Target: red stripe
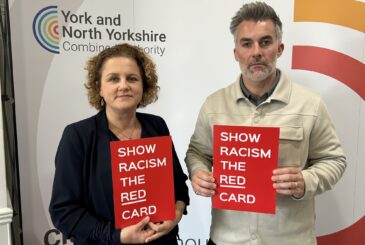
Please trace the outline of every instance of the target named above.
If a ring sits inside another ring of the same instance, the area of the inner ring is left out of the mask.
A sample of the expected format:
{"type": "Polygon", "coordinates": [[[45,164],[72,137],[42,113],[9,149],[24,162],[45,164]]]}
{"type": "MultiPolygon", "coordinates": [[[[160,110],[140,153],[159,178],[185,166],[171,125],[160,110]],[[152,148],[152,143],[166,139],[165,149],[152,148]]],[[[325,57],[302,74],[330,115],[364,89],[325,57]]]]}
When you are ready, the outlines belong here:
{"type": "Polygon", "coordinates": [[[343,54],[335,51],[323,48],[311,46],[293,46],[292,67],[294,69],[298,69],[312,71],[327,75],[345,84],[354,91],[365,101],[365,65],[361,62],[343,54]]]}
{"type": "Polygon", "coordinates": [[[317,239],[318,245],[364,245],[365,243],[365,216],[360,219],[360,220],[348,227],[343,230],[328,235],[317,237],[317,239]]]}

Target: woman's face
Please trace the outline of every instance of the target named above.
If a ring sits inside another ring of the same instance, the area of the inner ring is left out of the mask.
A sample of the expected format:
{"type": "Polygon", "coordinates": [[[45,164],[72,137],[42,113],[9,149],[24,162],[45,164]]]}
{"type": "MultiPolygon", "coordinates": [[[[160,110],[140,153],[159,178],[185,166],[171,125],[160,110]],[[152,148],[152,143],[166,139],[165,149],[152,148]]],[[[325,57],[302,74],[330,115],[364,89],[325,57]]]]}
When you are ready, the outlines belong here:
{"type": "Polygon", "coordinates": [[[107,60],[102,67],[101,75],[100,96],[104,98],[107,111],[112,111],[117,113],[135,111],[142,98],[143,92],[143,82],[139,67],[133,59],[125,57],[114,57],[107,60]]]}

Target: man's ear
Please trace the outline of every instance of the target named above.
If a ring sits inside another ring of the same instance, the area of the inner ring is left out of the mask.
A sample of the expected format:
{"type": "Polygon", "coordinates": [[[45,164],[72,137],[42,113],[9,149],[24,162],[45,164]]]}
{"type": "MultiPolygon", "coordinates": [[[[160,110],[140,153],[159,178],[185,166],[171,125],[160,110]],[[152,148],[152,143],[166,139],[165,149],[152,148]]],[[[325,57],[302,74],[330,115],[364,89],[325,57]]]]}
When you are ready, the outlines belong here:
{"type": "Polygon", "coordinates": [[[284,45],[282,42],[278,47],[277,59],[278,58],[282,55],[282,54],[284,50],[284,45]]]}
{"type": "Polygon", "coordinates": [[[238,60],[238,58],[236,49],[235,47],[233,51],[235,59],[237,62],[238,60]]]}

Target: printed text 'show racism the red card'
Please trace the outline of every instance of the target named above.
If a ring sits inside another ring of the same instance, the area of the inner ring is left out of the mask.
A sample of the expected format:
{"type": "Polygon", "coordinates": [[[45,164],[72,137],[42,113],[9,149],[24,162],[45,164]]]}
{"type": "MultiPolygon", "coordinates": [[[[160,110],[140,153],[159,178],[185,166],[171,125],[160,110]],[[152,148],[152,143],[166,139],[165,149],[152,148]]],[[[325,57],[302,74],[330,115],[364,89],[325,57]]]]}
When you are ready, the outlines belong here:
{"type": "Polygon", "coordinates": [[[213,208],[225,209],[265,213],[275,213],[276,197],[276,193],[271,178],[273,171],[278,165],[279,128],[258,127],[232,126],[214,125],[214,160],[213,164],[214,168],[213,172],[217,185],[217,192],[213,199],[213,208]]]}
{"type": "Polygon", "coordinates": [[[163,136],[161,137],[155,137],[124,141],[115,141],[110,143],[111,151],[113,182],[114,205],[115,215],[115,224],[116,228],[122,228],[137,223],[145,217],[150,215],[152,223],[174,219],[175,215],[174,187],[173,180],[172,140],[170,136],[163,136]]]}

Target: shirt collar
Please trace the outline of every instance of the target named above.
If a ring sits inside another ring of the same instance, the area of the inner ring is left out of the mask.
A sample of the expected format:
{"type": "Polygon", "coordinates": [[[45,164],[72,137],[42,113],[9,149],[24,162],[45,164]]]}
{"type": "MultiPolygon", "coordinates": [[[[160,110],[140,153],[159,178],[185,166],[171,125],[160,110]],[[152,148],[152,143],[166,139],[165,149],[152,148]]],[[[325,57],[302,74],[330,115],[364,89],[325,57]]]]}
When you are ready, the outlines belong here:
{"type": "Polygon", "coordinates": [[[249,99],[250,102],[257,106],[263,102],[269,97],[271,96],[275,89],[280,79],[281,75],[281,73],[279,69],[276,69],[276,75],[273,83],[269,89],[261,96],[256,96],[251,93],[245,86],[243,81],[243,77],[241,74],[240,79],[240,87],[245,97],[249,99]]]}

